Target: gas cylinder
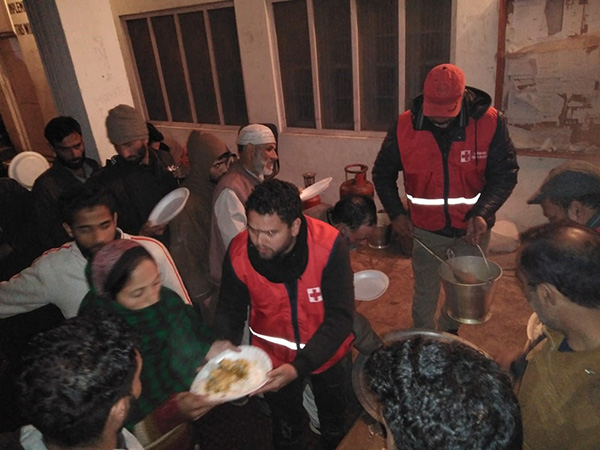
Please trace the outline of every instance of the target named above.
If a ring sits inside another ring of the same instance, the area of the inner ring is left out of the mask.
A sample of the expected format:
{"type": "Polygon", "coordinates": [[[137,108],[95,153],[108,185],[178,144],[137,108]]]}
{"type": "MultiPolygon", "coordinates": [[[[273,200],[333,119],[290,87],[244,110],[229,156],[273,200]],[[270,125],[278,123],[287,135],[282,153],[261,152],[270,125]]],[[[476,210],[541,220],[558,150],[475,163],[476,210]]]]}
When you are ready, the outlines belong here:
{"type": "Polygon", "coordinates": [[[368,168],[368,166],[364,164],[351,164],[344,167],[346,180],[340,186],[340,199],[349,195],[365,195],[374,198],[374,187],[372,183],[366,179],[366,175],[368,168]],[[348,178],[354,174],[354,178],[348,178]]]}

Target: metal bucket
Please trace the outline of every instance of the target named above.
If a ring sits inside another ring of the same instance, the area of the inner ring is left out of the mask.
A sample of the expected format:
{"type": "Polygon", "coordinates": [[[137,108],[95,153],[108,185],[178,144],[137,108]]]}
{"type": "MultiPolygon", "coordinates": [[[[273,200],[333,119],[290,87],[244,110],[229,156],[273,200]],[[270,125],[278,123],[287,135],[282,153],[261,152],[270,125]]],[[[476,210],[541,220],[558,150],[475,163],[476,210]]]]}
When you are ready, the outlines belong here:
{"type": "Polygon", "coordinates": [[[469,324],[483,323],[489,319],[491,315],[490,311],[497,280],[502,276],[502,270],[499,265],[488,259],[489,271],[484,259],[479,256],[458,256],[447,261],[457,270],[473,274],[482,283],[472,284],[459,283],[454,276],[451,269],[446,264],[441,264],[438,270],[446,295],[446,307],[448,315],[458,322],[469,324]]]}
{"type": "Polygon", "coordinates": [[[369,247],[379,249],[387,248],[390,244],[392,231],[391,224],[389,217],[386,212],[380,211],[377,214],[377,221],[376,225],[372,234],[368,239],[369,247]]]}

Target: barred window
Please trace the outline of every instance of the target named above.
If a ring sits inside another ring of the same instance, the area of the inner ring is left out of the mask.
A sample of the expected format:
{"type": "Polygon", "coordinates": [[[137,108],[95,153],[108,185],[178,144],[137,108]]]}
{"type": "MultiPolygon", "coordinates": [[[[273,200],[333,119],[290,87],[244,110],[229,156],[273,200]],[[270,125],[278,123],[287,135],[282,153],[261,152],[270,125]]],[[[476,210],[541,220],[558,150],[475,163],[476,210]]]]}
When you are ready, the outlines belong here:
{"type": "Polygon", "coordinates": [[[402,110],[420,92],[424,77],[433,66],[449,61],[450,51],[452,0],[272,0],[273,12],[287,125],[293,127],[325,129],[385,131],[399,111],[399,86],[404,85],[402,110]],[[404,42],[405,65],[400,69],[400,41],[404,42]]]}
{"type": "Polygon", "coordinates": [[[153,121],[231,125],[240,125],[248,122],[234,7],[205,8],[169,12],[164,11],[124,17],[137,76],[149,120],[153,121]]]}

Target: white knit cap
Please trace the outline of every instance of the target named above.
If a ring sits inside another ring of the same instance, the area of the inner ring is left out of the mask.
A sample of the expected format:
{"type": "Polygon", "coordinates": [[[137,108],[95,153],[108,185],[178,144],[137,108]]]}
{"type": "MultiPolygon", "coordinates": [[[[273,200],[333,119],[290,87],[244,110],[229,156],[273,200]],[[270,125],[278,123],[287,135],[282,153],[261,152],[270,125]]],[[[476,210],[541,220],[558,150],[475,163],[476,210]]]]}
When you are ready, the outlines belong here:
{"type": "Polygon", "coordinates": [[[275,138],[271,129],[266,126],[259,124],[251,124],[241,129],[238,135],[237,140],[237,145],[255,144],[253,145],[276,143],[275,138]]]}

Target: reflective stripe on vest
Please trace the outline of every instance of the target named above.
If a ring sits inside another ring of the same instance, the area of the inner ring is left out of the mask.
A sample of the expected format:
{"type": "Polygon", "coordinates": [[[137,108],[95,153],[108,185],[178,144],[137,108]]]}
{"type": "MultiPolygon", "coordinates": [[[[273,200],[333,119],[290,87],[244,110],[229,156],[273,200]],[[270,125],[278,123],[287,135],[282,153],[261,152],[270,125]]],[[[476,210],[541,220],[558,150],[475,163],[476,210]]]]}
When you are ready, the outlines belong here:
{"type": "MultiPolygon", "coordinates": [[[[444,205],[444,198],[435,199],[419,198],[407,194],[407,198],[409,199],[411,203],[418,205],[431,206],[440,206],[444,205]]],[[[463,204],[468,205],[474,205],[478,200],[481,194],[479,192],[475,197],[471,198],[457,197],[459,198],[448,198],[448,205],[459,205],[463,204]]]]}
{"type": "MultiPolygon", "coordinates": [[[[296,345],[296,343],[282,338],[264,335],[260,334],[256,332],[249,326],[249,331],[254,335],[266,341],[279,345],[283,346],[292,350],[297,350],[298,348],[296,345]]],[[[299,346],[300,349],[303,349],[306,345],[301,343],[299,346]]]]}

